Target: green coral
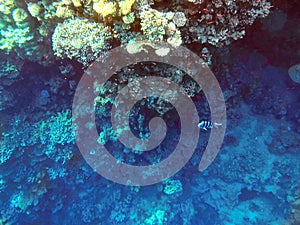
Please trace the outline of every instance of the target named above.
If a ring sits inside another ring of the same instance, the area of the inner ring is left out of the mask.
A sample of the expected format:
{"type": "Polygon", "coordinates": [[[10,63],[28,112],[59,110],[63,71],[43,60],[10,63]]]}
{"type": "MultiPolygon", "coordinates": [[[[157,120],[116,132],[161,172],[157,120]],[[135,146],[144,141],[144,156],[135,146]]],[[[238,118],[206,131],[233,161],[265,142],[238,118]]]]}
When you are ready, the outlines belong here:
{"type": "Polygon", "coordinates": [[[17,8],[12,11],[12,16],[15,22],[24,22],[28,16],[27,12],[23,9],[21,8],[17,8]]]}
{"type": "MultiPolygon", "coordinates": [[[[27,146],[31,146],[35,144],[36,143],[29,130],[30,125],[25,121],[25,117],[18,115],[13,118],[9,123],[9,125],[10,129],[5,130],[7,131],[1,133],[0,140],[0,165],[6,162],[11,158],[12,154],[16,151],[18,152],[18,155],[22,155],[24,151],[24,147],[27,146]]],[[[4,95],[0,91],[1,95],[2,97],[4,95]]]]}
{"type": "Polygon", "coordinates": [[[124,23],[126,24],[130,24],[134,22],[135,18],[134,13],[132,12],[130,13],[129,14],[122,17],[124,23]]]}
{"type": "Polygon", "coordinates": [[[17,47],[24,48],[27,42],[32,40],[34,38],[29,27],[19,28],[15,28],[11,26],[8,26],[7,28],[0,31],[0,37],[1,35],[0,44],[0,50],[4,50],[8,52],[11,52],[13,48],[17,47]]]}
{"type": "Polygon", "coordinates": [[[165,186],[163,190],[165,194],[170,195],[174,194],[175,193],[181,192],[183,190],[182,186],[182,182],[181,184],[180,180],[168,180],[165,182],[165,186]]]}
{"type": "Polygon", "coordinates": [[[162,41],[166,32],[164,27],[167,25],[168,21],[165,14],[154,9],[149,8],[149,9],[142,12],[140,16],[141,20],[141,29],[148,40],[151,40],[162,41]]]}
{"type": "Polygon", "coordinates": [[[46,45],[41,43],[42,40],[39,35],[36,31],[37,24],[32,17],[28,11],[25,7],[25,3],[22,1],[2,0],[0,3],[0,51],[10,56],[15,59],[17,54],[17,59],[29,59],[32,61],[37,61],[41,62],[41,60],[47,53],[51,49],[47,49],[46,45]]]}
{"type": "Polygon", "coordinates": [[[33,131],[33,138],[38,138],[41,144],[44,145],[46,150],[45,153],[47,156],[55,161],[60,161],[64,163],[71,158],[73,154],[71,149],[66,145],[70,144],[75,143],[75,135],[72,129],[72,122],[71,113],[70,109],[65,111],[59,112],[55,115],[51,116],[48,120],[39,122],[34,125],[35,129],[33,131]]]}
{"type": "Polygon", "coordinates": [[[15,6],[15,1],[13,0],[1,0],[0,5],[0,13],[6,15],[10,15],[12,11],[12,10],[15,6]]]}
{"type": "Polygon", "coordinates": [[[52,37],[53,49],[56,56],[63,58],[75,59],[82,63],[86,65],[91,61],[96,59],[99,55],[99,53],[109,49],[108,41],[111,37],[111,33],[109,28],[104,26],[102,23],[90,22],[86,19],[81,19],[77,18],[75,19],[70,19],[66,20],[62,23],[59,23],[56,27],[52,37]]]}
{"type": "MultiPolygon", "coordinates": [[[[4,143],[3,144],[3,140],[1,140],[0,143],[0,165],[4,163],[10,158],[12,154],[14,149],[6,149],[6,147],[4,143]]],[[[3,137],[6,138],[7,136],[7,134],[2,134],[2,139],[3,137]]],[[[7,140],[6,142],[8,142],[7,140]]]]}
{"type": "Polygon", "coordinates": [[[10,204],[12,208],[17,208],[21,210],[21,211],[25,211],[28,206],[33,202],[29,201],[28,196],[27,196],[21,191],[18,193],[14,194],[11,198],[10,204]]]}
{"type": "Polygon", "coordinates": [[[99,137],[97,141],[101,144],[106,144],[107,142],[107,141],[111,140],[113,141],[117,141],[117,136],[118,136],[116,132],[114,131],[112,127],[105,127],[107,126],[103,127],[101,132],[99,133],[99,137]]]}
{"type": "Polygon", "coordinates": [[[16,151],[18,155],[22,155],[26,149],[26,147],[34,146],[37,150],[36,154],[40,155],[44,154],[54,161],[64,163],[70,159],[73,155],[72,144],[75,144],[75,135],[72,126],[71,110],[66,110],[57,113],[46,120],[33,123],[26,122],[26,117],[19,116],[14,118],[10,123],[11,130],[1,133],[0,140],[0,165],[6,162],[11,158],[12,154],[16,151]]]}
{"type": "MultiPolygon", "coordinates": [[[[0,73],[1,85],[3,85],[10,86],[12,83],[20,78],[19,74],[23,65],[23,62],[20,60],[12,60],[11,58],[7,58],[7,59],[0,61],[0,73]]],[[[0,57],[6,58],[5,57],[5,56],[0,55],[0,57]]]]}
{"type": "Polygon", "coordinates": [[[0,25],[1,29],[0,34],[0,50],[6,51],[8,53],[12,51],[15,47],[22,48],[26,48],[28,42],[34,39],[34,34],[28,19],[28,15],[26,11],[22,8],[17,7],[12,1],[4,1],[0,6],[0,12],[1,20],[0,25]]]}
{"type": "Polygon", "coordinates": [[[167,220],[165,213],[166,215],[165,210],[163,210],[157,209],[150,217],[145,219],[145,221],[141,224],[146,225],[161,225],[165,224],[166,218],[167,220]]]}
{"type": "Polygon", "coordinates": [[[38,3],[30,3],[30,2],[27,4],[27,8],[29,12],[31,15],[32,16],[38,18],[42,10],[41,5],[38,3]]]}

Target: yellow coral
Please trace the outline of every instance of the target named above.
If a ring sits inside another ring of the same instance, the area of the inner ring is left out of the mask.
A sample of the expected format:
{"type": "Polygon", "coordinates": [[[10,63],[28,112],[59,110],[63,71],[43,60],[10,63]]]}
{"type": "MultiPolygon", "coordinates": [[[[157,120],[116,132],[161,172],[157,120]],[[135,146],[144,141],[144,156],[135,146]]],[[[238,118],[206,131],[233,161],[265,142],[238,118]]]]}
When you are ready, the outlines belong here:
{"type": "Polygon", "coordinates": [[[6,15],[10,15],[12,10],[15,6],[15,1],[13,0],[0,0],[0,13],[2,13],[6,15]]]}
{"type": "Polygon", "coordinates": [[[80,0],[72,0],[72,4],[73,3],[75,7],[81,7],[82,5],[80,0]]]}
{"type": "Polygon", "coordinates": [[[39,34],[43,36],[43,37],[47,37],[49,35],[50,31],[50,30],[46,23],[42,23],[38,29],[39,34]]]}
{"type": "Polygon", "coordinates": [[[21,8],[17,8],[13,10],[12,15],[15,22],[21,22],[25,21],[25,20],[28,16],[27,12],[23,9],[21,8]]]}
{"type": "Polygon", "coordinates": [[[55,55],[59,57],[73,59],[73,58],[87,66],[89,62],[96,59],[100,53],[105,51],[105,50],[109,49],[108,41],[111,37],[111,33],[109,27],[105,27],[103,23],[90,22],[86,19],[75,18],[66,20],[62,23],[58,23],[56,27],[52,36],[52,45],[55,55]]]}
{"type": "Polygon", "coordinates": [[[94,1],[93,8],[95,11],[103,17],[105,17],[109,15],[115,14],[116,10],[116,4],[113,2],[108,2],[104,0],[99,0],[101,1],[94,1]]]}
{"type": "Polygon", "coordinates": [[[124,1],[120,1],[119,4],[120,10],[122,15],[126,15],[131,12],[131,9],[133,5],[135,2],[135,0],[122,0],[124,1]]]}
{"type": "Polygon", "coordinates": [[[31,2],[27,3],[27,8],[29,12],[31,15],[32,16],[37,18],[41,12],[41,8],[40,4],[36,3],[32,3],[31,2]]]}
{"type": "Polygon", "coordinates": [[[74,11],[70,10],[67,6],[62,5],[58,5],[56,9],[56,11],[55,15],[59,18],[70,18],[70,17],[74,16],[74,11]]]}
{"type": "Polygon", "coordinates": [[[133,12],[129,13],[129,14],[122,17],[124,23],[126,24],[130,24],[134,22],[135,16],[133,12]]]}

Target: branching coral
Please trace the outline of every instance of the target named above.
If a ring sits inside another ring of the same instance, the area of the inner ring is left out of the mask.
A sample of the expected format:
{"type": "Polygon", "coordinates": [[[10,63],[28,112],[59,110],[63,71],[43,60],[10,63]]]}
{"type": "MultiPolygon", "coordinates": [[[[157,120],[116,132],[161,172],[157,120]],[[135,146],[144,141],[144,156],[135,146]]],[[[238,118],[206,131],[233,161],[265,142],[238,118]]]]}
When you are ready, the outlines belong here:
{"type": "Polygon", "coordinates": [[[175,14],[171,12],[167,13],[160,12],[157,10],[153,9],[149,7],[141,12],[140,14],[141,24],[141,29],[147,40],[154,41],[152,42],[166,41],[163,37],[167,36],[167,40],[169,43],[175,46],[179,46],[182,43],[180,31],[176,27],[175,23],[171,22],[175,14]]]}
{"type": "Polygon", "coordinates": [[[100,16],[104,18],[108,16],[109,15],[111,15],[115,17],[118,16],[126,15],[130,13],[134,3],[135,3],[135,0],[127,0],[117,1],[99,0],[93,0],[93,8],[100,16]]]}
{"type": "MultiPolygon", "coordinates": [[[[1,61],[0,62],[0,72],[1,86],[9,86],[15,81],[21,79],[19,75],[20,72],[23,65],[23,62],[20,60],[13,60],[9,58],[8,59],[1,61]]],[[[5,57],[2,55],[0,55],[0,57],[5,57]]]]}
{"type": "Polygon", "coordinates": [[[89,20],[76,18],[77,19],[70,19],[66,20],[62,23],[59,23],[56,27],[52,38],[54,54],[60,57],[65,58],[75,59],[82,63],[86,65],[91,61],[95,59],[99,56],[99,53],[104,51],[109,48],[108,41],[111,37],[110,29],[101,23],[91,22],[87,21],[89,20]]]}
{"type": "Polygon", "coordinates": [[[204,0],[200,1],[192,1],[193,3],[186,2],[183,4],[175,1],[173,7],[178,7],[183,9],[188,18],[187,25],[182,29],[185,34],[184,43],[199,42],[220,47],[225,44],[229,44],[234,40],[244,38],[246,25],[252,25],[256,18],[261,17],[266,17],[268,14],[271,7],[271,3],[265,0],[260,1],[252,0],[254,1],[236,0],[237,1],[229,0],[222,1],[218,0],[209,1],[204,0]]]}
{"type": "Polygon", "coordinates": [[[13,1],[5,0],[0,5],[0,14],[1,18],[0,25],[1,30],[0,33],[0,50],[3,50],[8,53],[12,51],[13,48],[25,48],[28,46],[28,42],[34,39],[34,33],[31,26],[29,16],[25,9],[19,7],[13,1]]]}
{"type": "Polygon", "coordinates": [[[0,13],[2,18],[0,23],[1,31],[0,49],[10,52],[14,50],[20,52],[21,48],[30,54],[44,48],[50,50],[49,39],[52,39],[54,53],[61,58],[75,59],[86,65],[108,49],[108,39],[118,39],[123,44],[127,44],[130,40],[145,39],[154,42],[166,41],[175,46],[197,42],[208,48],[211,45],[219,47],[241,38],[245,35],[245,26],[252,25],[256,18],[267,16],[272,7],[268,0],[253,0],[249,1],[243,0],[215,0],[211,1],[205,0],[198,0],[172,1],[167,4],[162,1],[134,0],[64,0],[46,1],[27,0],[26,3],[20,1],[4,0],[0,2],[0,13]]]}
{"type": "Polygon", "coordinates": [[[64,163],[73,156],[73,152],[71,144],[74,144],[75,140],[74,132],[72,129],[72,125],[71,110],[64,110],[66,111],[61,111],[45,120],[33,123],[27,122],[25,117],[17,116],[11,121],[10,125],[12,129],[6,132],[2,132],[0,139],[0,165],[8,161],[15,152],[17,156],[22,155],[25,150],[29,147],[35,146],[36,149],[40,149],[35,153],[37,158],[44,154],[54,161],[64,163]]]}
{"type": "Polygon", "coordinates": [[[66,110],[58,113],[45,121],[41,121],[40,123],[36,123],[32,132],[34,137],[38,138],[41,144],[46,146],[45,150],[45,154],[50,158],[58,162],[58,161],[64,163],[71,158],[73,154],[71,150],[67,144],[74,143],[75,139],[73,130],[72,129],[71,114],[70,110],[66,110]]]}

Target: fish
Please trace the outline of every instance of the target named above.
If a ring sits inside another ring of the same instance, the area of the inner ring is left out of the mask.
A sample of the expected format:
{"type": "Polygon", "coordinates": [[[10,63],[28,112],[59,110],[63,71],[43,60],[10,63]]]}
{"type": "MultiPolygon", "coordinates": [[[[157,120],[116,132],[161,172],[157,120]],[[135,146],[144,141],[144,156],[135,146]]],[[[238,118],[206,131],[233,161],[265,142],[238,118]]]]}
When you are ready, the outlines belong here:
{"type": "Polygon", "coordinates": [[[213,125],[211,121],[210,121],[203,120],[198,123],[198,128],[205,130],[207,130],[213,128],[213,125]]]}
{"type": "Polygon", "coordinates": [[[205,130],[211,129],[215,127],[221,126],[223,124],[219,123],[213,123],[210,121],[205,120],[201,120],[198,124],[198,128],[205,130]]]}

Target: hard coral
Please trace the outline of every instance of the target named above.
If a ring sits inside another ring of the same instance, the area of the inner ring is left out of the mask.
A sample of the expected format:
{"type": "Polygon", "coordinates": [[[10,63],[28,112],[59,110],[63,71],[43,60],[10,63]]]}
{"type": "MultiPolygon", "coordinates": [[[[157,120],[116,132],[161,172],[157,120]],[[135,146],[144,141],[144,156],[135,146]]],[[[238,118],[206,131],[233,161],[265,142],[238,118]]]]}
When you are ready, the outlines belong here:
{"type": "Polygon", "coordinates": [[[26,49],[28,46],[28,42],[34,39],[34,33],[27,13],[24,9],[19,7],[12,1],[4,0],[6,1],[1,2],[0,7],[0,11],[1,21],[0,25],[1,29],[0,34],[0,50],[7,52],[5,53],[9,53],[15,48],[22,48],[26,49]]]}
{"type": "Polygon", "coordinates": [[[122,15],[126,15],[130,13],[131,11],[131,9],[133,5],[135,2],[135,0],[122,0],[124,1],[120,1],[119,4],[120,10],[122,15]]]}
{"type": "Polygon", "coordinates": [[[15,51],[23,58],[30,56],[30,60],[41,61],[42,54],[49,56],[51,46],[47,44],[52,35],[52,49],[56,55],[62,58],[72,58],[86,65],[104,51],[108,49],[107,39],[113,38],[125,44],[132,40],[139,40],[144,39],[154,42],[166,41],[176,47],[182,44],[201,43],[203,47],[207,48],[211,45],[219,47],[244,37],[246,26],[252,25],[255,19],[261,17],[266,17],[272,7],[268,0],[253,0],[249,1],[243,0],[199,0],[169,1],[167,5],[165,1],[131,0],[61,0],[47,1],[28,0],[24,2],[9,0],[1,0],[0,9],[1,20],[0,49],[8,52],[15,51]]]}
{"type": "Polygon", "coordinates": [[[174,46],[178,46],[182,44],[181,35],[180,31],[177,28],[175,24],[171,21],[174,15],[173,13],[166,13],[147,7],[149,8],[143,10],[140,14],[141,24],[141,29],[146,39],[153,42],[167,41],[169,43],[174,46]],[[165,37],[167,37],[167,40],[165,40],[165,37]]]}
{"type": "Polygon", "coordinates": [[[113,2],[108,2],[104,0],[99,0],[101,1],[94,1],[93,8],[98,14],[105,18],[106,17],[109,15],[112,15],[116,13],[116,4],[113,2]]]}
{"type": "Polygon", "coordinates": [[[66,20],[62,23],[58,24],[55,29],[52,37],[53,49],[56,56],[63,58],[75,59],[80,62],[86,65],[91,61],[96,59],[100,53],[108,49],[108,41],[111,37],[110,29],[102,24],[103,23],[90,22],[86,19],[81,19],[77,18],[75,19],[70,19],[66,20]]]}
{"type": "Polygon", "coordinates": [[[93,0],[93,8],[100,16],[104,18],[108,16],[108,15],[112,15],[114,17],[125,15],[129,14],[130,13],[134,3],[135,3],[135,0],[127,0],[117,1],[99,0],[93,0]]]}

